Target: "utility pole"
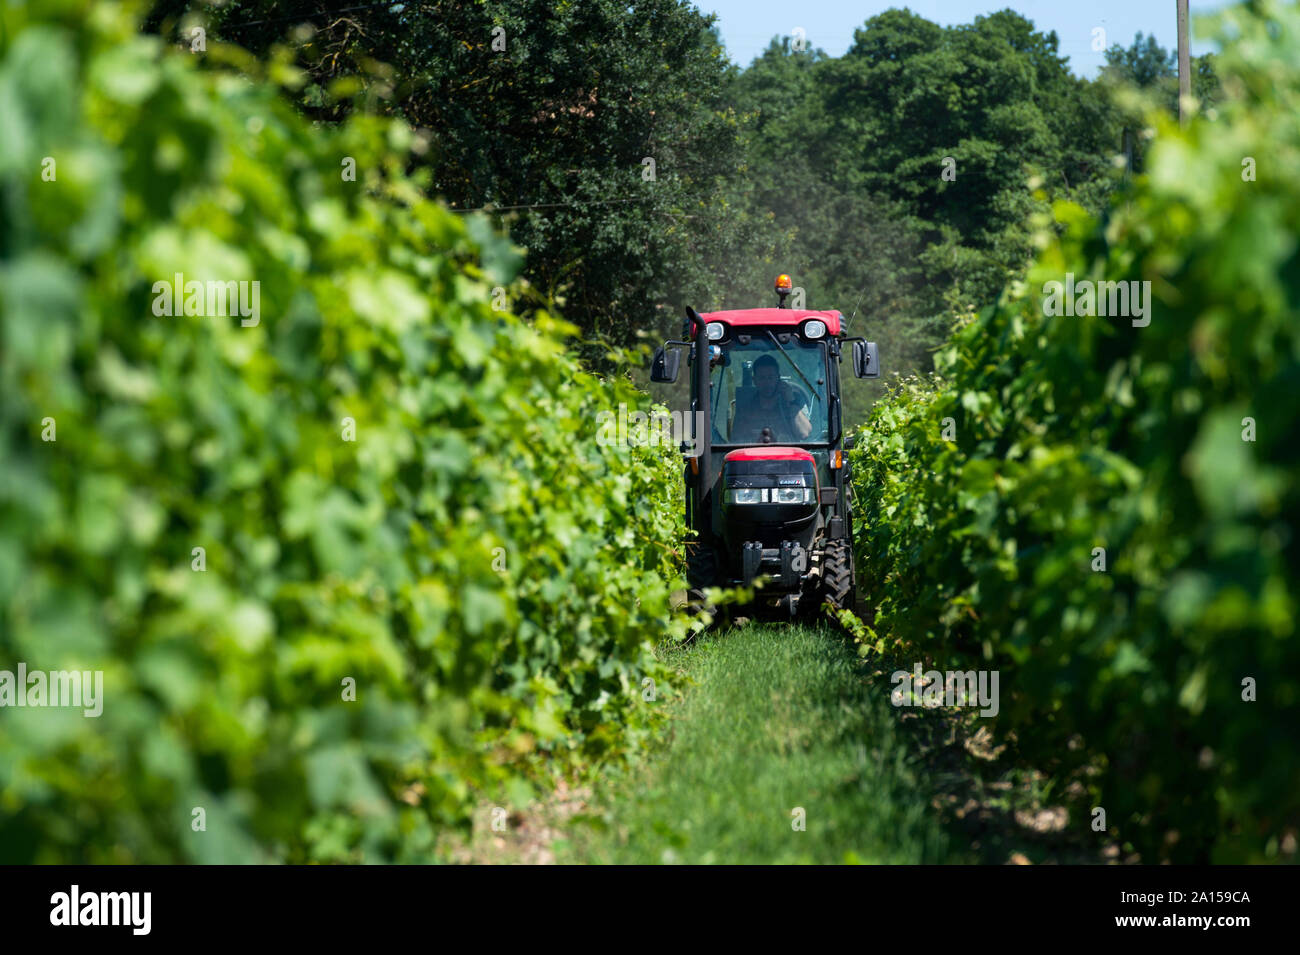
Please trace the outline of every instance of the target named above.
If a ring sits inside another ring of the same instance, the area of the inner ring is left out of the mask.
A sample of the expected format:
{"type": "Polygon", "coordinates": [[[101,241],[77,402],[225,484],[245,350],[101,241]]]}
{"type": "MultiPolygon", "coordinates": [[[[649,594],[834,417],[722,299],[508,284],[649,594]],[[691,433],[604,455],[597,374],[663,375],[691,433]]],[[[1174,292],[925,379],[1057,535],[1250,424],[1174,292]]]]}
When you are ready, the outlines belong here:
{"type": "Polygon", "coordinates": [[[1189,0],[1177,0],[1177,31],[1178,53],[1179,89],[1178,111],[1180,122],[1184,127],[1188,120],[1186,103],[1190,96],[1191,79],[1190,75],[1188,30],[1189,0]]]}

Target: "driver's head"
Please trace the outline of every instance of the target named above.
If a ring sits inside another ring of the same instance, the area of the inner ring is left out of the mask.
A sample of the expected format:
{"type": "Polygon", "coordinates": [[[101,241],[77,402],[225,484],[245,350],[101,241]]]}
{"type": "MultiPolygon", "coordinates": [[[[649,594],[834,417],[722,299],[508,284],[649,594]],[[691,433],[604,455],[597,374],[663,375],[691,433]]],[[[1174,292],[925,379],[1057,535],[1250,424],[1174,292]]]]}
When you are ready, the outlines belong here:
{"type": "Polygon", "coordinates": [[[763,355],[754,362],[752,367],[754,384],[761,397],[770,398],[776,391],[779,381],[779,370],[776,360],[770,355],[763,355]]]}

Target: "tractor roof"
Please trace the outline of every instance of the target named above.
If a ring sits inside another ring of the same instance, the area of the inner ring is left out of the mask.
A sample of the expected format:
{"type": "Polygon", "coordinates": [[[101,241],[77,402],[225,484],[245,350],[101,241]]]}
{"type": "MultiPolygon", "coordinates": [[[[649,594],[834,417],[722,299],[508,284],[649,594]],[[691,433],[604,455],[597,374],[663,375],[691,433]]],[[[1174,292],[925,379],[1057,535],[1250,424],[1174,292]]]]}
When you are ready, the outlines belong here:
{"type": "Polygon", "coordinates": [[[837,336],[840,332],[842,315],[838,310],[828,310],[824,311],[767,307],[702,313],[701,318],[707,323],[713,321],[723,322],[733,327],[748,326],[781,326],[796,327],[808,318],[818,318],[826,323],[828,336],[837,336]]]}

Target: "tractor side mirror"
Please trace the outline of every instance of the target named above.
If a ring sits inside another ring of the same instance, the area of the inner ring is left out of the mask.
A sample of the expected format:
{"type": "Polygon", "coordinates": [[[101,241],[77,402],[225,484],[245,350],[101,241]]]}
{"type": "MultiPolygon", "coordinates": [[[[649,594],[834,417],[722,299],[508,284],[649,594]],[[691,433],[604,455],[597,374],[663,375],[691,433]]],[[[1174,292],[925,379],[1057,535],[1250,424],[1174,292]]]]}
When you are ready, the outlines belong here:
{"type": "Polygon", "coordinates": [[[853,366],[856,377],[863,378],[878,378],[880,374],[878,359],[877,343],[873,342],[857,341],[853,343],[853,366]]]}
{"type": "Polygon", "coordinates": [[[661,383],[672,383],[677,380],[680,366],[680,353],[679,349],[662,346],[655,350],[650,377],[652,382],[661,383]]]}

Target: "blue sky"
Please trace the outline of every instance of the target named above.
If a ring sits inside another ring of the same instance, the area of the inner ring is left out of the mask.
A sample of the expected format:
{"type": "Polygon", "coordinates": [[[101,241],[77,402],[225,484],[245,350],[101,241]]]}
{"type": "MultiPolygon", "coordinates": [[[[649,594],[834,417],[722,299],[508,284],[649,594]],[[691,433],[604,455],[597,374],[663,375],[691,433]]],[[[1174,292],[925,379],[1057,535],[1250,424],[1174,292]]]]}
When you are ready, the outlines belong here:
{"type": "MultiPolygon", "coordinates": [[[[718,14],[720,31],[732,60],[745,67],[766,48],[773,35],[788,35],[797,27],[803,27],[811,46],[821,48],[834,57],[842,55],[852,43],[854,30],[869,17],[892,7],[906,7],[932,21],[945,25],[973,22],[974,17],[1010,7],[1030,19],[1041,32],[1056,31],[1060,41],[1059,48],[1076,74],[1093,77],[1104,62],[1103,54],[1092,51],[1093,28],[1100,27],[1106,31],[1106,44],[1130,45],[1137,31],[1154,36],[1168,50],[1176,47],[1176,0],[1092,0],[1086,3],[1067,0],[906,0],[891,3],[868,0],[810,0],[793,4],[786,0],[693,0],[702,12],[718,14]]],[[[1193,54],[1214,51],[1214,44],[1197,40],[1195,13],[1224,7],[1229,0],[1191,0],[1193,54]]]]}

